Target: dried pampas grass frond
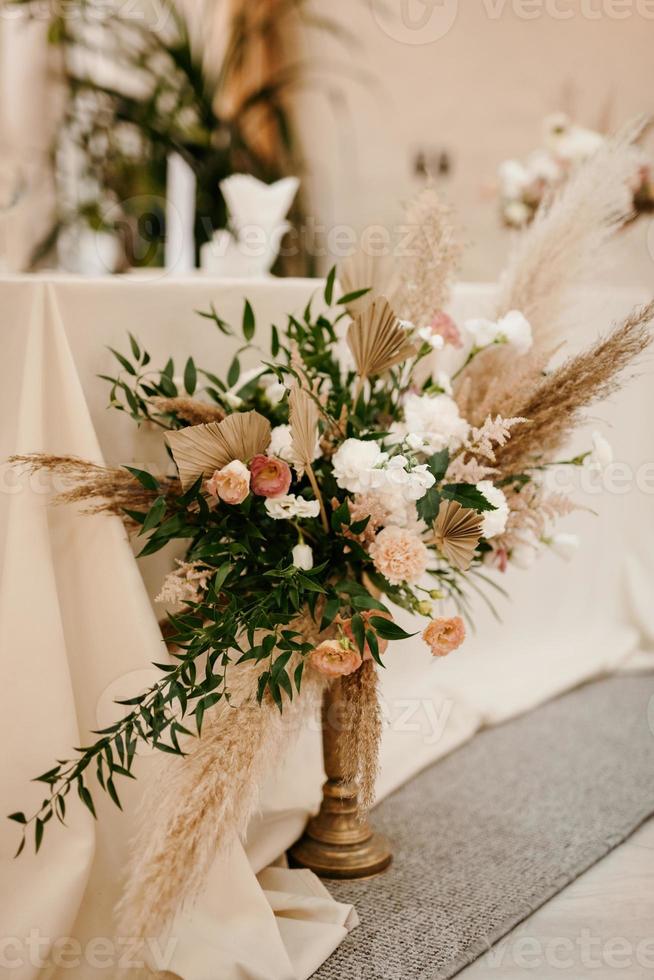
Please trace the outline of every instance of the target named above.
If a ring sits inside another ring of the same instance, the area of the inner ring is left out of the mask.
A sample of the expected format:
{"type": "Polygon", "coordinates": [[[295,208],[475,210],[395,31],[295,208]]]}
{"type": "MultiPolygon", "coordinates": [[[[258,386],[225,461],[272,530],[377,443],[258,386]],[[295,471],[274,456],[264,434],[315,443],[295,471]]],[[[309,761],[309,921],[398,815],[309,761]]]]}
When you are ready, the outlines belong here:
{"type": "Polygon", "coordinates": [[[429,185],[423,189],[408,203],[405,213],[405,224],[412,232],[406,255],[399,257],[401,285],[395,304],[402,316],[419,326],[429,325],[436,313],[444,309],[448,301],[463,249],[456,235],[452,219],[452,210],[442,199],[433,186],[429,185]]]}
{"type": "Polygon", "coordinates": [[[476,511],[464,507],[456,501],[450,500],[443,500],[440,505],[439,512],[434,525],[433,539],[438,549],[448,561],[462,572],[468,571],[471,564],[475,550],[481,537],[482,519],[476,511]]]}
{"type": "Polygon", "coordinates": [[[581,283],[596,271],[598,256],[604,244],[632,215],[633,203],[629,185],[634,169],[634,140],[644,125],[641,121],[630,125],[605,144],[576,170],[547,207],[540,210],[519,243],[502,280],[496,310],[497,319],[513,309],[519,309],[531,323],[536,350],[549,347],[560,340],[563,329],[579,311],[575,295],[581,283]]]}
{"type": "Polygon", "coordinates": [[[172,415],[192,425],[197,425],[223,421],[225,417],[225,412],[217,406],[201,400],[185,396],[173,397],[153,396],[147,402],[159,413],[172,415]]]}
{"type": "Polygon", "coordinates": [[[158,936],[185,902],[192,900],[202,887],[215,856],[239,838],[257,807],[259,790],[270,767],[270,759],[280,756],[305,719],[318,710],[326,680],[314,670],[305,672],[302,696],[285,705],[283,715],[269,696],[259,705],[256,698],[258,665],[245,663],[230,669],[230,699],[205,714],[201,738],[187,740],[183,746],[187,755],[163,761],[157,778],[151,781],[142,816],[140,831],[133,842],[127,882],[117,909],[118,934],[142,939],[158,936]]]}
{"type": "Polygon", "coordinates": [[[54,504],[79,503],[86,505],[83,509],[88,514],[108,514],[119,516],[129,528],[140,527],[125,513],[125,509],[136,511],[147,511],[158,496],[164,496],[171,501],[181,495],[181,487],[176,477],[159,480],[159,490],[148,490],[127,469],[107,467],[71,456],[60,456],[37,453],[12,456],[9,461],[12,465],[23,466],[31,473],[42,471],[51,473],[58,483],[70,485],[70,489],[58,490],[54,499],[54,504]]]}
{"type": "Polygon", "coordinates": [[[385,297],[379,297],[369,306],[362,315],[358,316],[349,327],[346,340],[353,356],[360,379],[365,380],[384,373],[397,364],[403,362],[417,352],[416,345],[407,339],[407,333],[385,297]]]}
{"type": "Polygon", "coordinates": [[[652,334],[648,328],[654,318],[654,301],[644,307],[635,309],[625,321],[587,350],[569,359],[547,376],[520,408],[519,414],[529,421],[520,426],[509,441],[496,451],[496,467],[504,475],[518,474],[536,463],[549,461],[562,446],[568,436],[580,422],[582,411],[595,401],[606,398],[621,387],[620,375],[652,342],[652,334]]]}
{"type": "Polygon", "coordinates": [[[345,717],[345,736],[339,740],[342,769],[347,780],[358,780],[359,792],[359,803],[364,810],[370,809],[375,799],[375,787],[379,769],[379,749],[382,732],[382,716],[379,702],[377,669],[373,660],[365,660],[359,670],[340,679],[341,692],[345,717]]]}
{"type": "Polygon", "coordinates": [[[177,465],[183,489],[188,489],[201,475],[206,477],[236,459],[247,462],[255,455],[264,452],[270,443],[271,435],[271,422],[255,411],[233,413],[219,423],[192,426],[178,431],[166,433],[165,437],[177,465]]]}

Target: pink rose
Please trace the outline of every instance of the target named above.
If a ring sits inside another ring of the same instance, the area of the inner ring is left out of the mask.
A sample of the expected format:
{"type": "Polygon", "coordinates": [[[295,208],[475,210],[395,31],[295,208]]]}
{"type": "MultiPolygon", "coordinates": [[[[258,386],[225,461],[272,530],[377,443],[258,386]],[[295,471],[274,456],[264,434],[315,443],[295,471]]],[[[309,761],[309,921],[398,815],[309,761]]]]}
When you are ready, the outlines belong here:
{"type": "MultiPolygon", "coordinates": [[[[334,622],[340,624],[346,637],[356,649],[356,643],[351,624],[351,619],[341,619],[340,616],[334,622]]],[[[367,627],[371,617],[375,616],[391,620],[392,618],[389,613],[379,610],[369,610],[361,613],[364,623],[367,627]]],[[[389,642],[387,639],[378,636],[378,650],[380,657],[385,653],[389,642]]],[[[367,640],[364,645],[363,660],[368,660],[373,658],[367,640]]]]}
{"type": "Polygon", "coordinates": [[[253,457],[250,463],[251,481],[251,488],[254,493],[260,496],[271,498],[287,495],[291,482],[291,472],[287,463],[277,457],[260,454],[253,457]]]}
{"type": "Polygon", "coordinates": [[[250,489],[250,472],[245,464],[239,460],[234,460],[220,470],[216,470],[206,484],[208,491],[229,505],[236,505],[242,503],[248,496],[250,489]]]}
{"type": "Polygon", "coordinates": [[[359,669],[362,664],[362,658],[354,646],[345,646],[340,640],[324,640],[312,652],[310,656],[312,666],[322,674],[333,677],[348,675],[359,669]]]}
{"type": "Polygon", "coordinates": [[[430,326],[432,333],[441,336],[445,343],[457,348],[461,348],[463,344],[460,332],[452,318],[446,312],[440,311],[435,314],[430,326]]]}
{"type": "Polygon", "coordinates": [[[445,656],[460,646],[464,642],[466,633],[464,623],[460,615],[452,618],[438,618],[431,621],[421,635],[424,641],[429,645],[434,656],[445,656]]]}

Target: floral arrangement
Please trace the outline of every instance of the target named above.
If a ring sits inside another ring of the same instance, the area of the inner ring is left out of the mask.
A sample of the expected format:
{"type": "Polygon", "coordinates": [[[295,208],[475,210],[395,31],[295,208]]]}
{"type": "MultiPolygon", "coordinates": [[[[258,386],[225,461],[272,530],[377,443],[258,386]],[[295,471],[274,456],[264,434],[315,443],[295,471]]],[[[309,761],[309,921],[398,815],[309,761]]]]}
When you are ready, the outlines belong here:
{"type": "MultiPolygon", "coordinates": [[[[585,161],[605,143],[606,137],[602,134],[575,124],[563,113],[556,113],[546,118],[543,125],[544,135],[544,146],[534,151],[523,161],[508,159],[502,162],[498,171],[498,183],[500,212],[503,223],[509,227],[522,228],[532,221],[539,207],[550,199],[552,195],[570,176],[576,167],[585,161]]],[[[632,166],[625,188],[631,198],[634,216],[652,211],[654,207],[654,185],[651,164],[644,151],[635,141],[642,134],[638,131],[633,135],[632,166]]]]}
{"type": "Polygon", "coordinates": [[[137,744],[143,741],[176,758],[159,775],[148,796],[148,816],[136,846],[121,910],[131,934],[151,935],[200,884],[218,848],[244,830],[269,760],[282,751],[298,722],[318,706],[326,685],[339,682],[352,719],[343,739],[346,762],[368,805],[373,799],[380,728],[376,675],[390,643],[411,636],[394,620],[397,607],[413,613],[427,653],[439,659],[460,647],[474,615],[472,596],[497,587],[497,571],[550,543],[563,552],[571,542],[556,539],[550,526],[575,506],[571,499],[548,492],[541,477],[552,465],[598,465],[608,450],[600,438],[590,452],[566,460],[562,448],[587,407],[614,391],[625,368],[647,347],[654,304],[635,311],[590,349],[554,365],[551,358],[580,273],[580,250],[591,264],[598,246],[616,226],[615,172],[629,165],[622,142],[611,143],[530,229],[506,271],[493,314],[458,324],[444,311],[459,254],[448,210],[429,187],[410,205],[407,214],[417,234],[407,257],[392,264],[390,278],[360,255],[328,275],[323,293],[284,326],[258,330],[253,307],[246,301],[238,331],[212,309],[202,315],[239,347],[224,378],[188,359],[178,381],[173,360],[154,370],[149,353],[131,336],[129,353],[114,352],[121,370],[108,380],[111,404],[135,420],[160,426],[172,460],[166,477],[133,468],[103,468],[72,457],[24,456],[16,464],[57,473],[69,483],[60,501],[82,503],[90,512],[119,514],[143,544],[141,555],[150,555],[176,539],[186,543],[186,553],[163,583],[159,599],[175,606],[165,626],[171,654],[156,685],[126,702],[128,713],[39,778],[49,791],[35,815],[11,814],[24,833],[33,830],[37,850],[52,816],[63,822],[72,790],[94,814],[92,779],[119,805],[116,781],[132,774],[137,744]],[[260,363],[242,374],[246,354],[260,363]],[[613,188],[613,197],[596,193],[598,185],[613,188]]]}

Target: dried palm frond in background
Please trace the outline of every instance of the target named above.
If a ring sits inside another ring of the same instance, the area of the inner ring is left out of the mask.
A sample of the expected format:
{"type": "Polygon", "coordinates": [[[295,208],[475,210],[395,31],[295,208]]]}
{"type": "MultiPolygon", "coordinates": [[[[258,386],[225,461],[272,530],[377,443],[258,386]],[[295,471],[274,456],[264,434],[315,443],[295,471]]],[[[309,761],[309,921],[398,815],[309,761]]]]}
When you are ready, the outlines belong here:
{"type": "Polygon", "coordinates": [[[605,399],[622,386],[620,375],[652,342],[652,334],[648,328],[654,316],[654,302],[634,310],[623,323],[613,329],[610,334],[585,351],[569,359],[543,379],[518,411],[528,422],[518,428],[509,441],[496,452],[496,467],[503,474],[508,475],[522,472],[537,463],[551,460],[573,430],[581,421],[582,411],[595,401],[605,399]]]}
{"type": "Polygon", "coordinates": [[[347,338],[348,345],[353,355],[358,375],[363,380],[382,374],[397,364],[415,355],[417,348],[408,338],[407,332],[403,327],[385,297],[379,297],[359,316],[355,319],[348,329],[347,338]]]}
{"type": "Polygon", "coordinates": [[[310,469],[316,454],[319,434],[318,430],[319,410],[315,400],[309,392],[295,383],[289,394],[289,421],[291,433],[293,453],[299,464],[297,468],[300,475],[306,470],[310,469]]]}
{"type": "Polygon", "coordinates": [[[405,223],[410,234],[402,254],[398,256],[401,284],[394,302],[401,316],[420,326],[428,325],[436,313],[443,310],[448,301],[461,256],[462,248],[454,229],[451,209],[442,199],[433,186],[427,185],[408,204],[405,211],[405,223]]]}
{"type": "Polygon", "coordinates": [[[399,285],[395,264],[390,256],[375,256],[361,248],[341,262],[338,268],[338,279],[344,295],[357,292],[364,289],[370,290],[365,295],[348,303],[346,308],[350,316],[354,317],[362,313],[377,297],[386,296],[393,304],[399,285]]]}
{"type": "Polygon", "coordinates": [[[482,519],[476,511],[464,507],[456,501],[450,500],[443,500],[440,505],[439,512],[434,525],[434,541],[438,549],[449,562],[461,571],[466,571],[470,566],[476,548],[481,537],[482,519]]]}
{"type": "Polygon", "coordinates": [[[169,397],[155,396],[148,399],[148,403],[158,412],[175,416],[191,425],[197,425],[222,421],[225,417],[225,413],[219,406],[188,396],[169,397]]]}
{"type": "Polygon", "coordinates": [[[168,432],[165,437],[177,464],[183,489],[190,487],[201,475],[207,476],[236,459],[247,462],[255,455],[263,452],[269,446],[271,435],[271,422],[255,411],[233,413],[220,422],[189,427],[175,432],[168,432]]]}
{"type": "Polygon", "coordinates": [[[128,527],[139,526],[125,513],[125,509],[136,511],[147,511],[158,496],[172,500],[181,495],[180,481],[176,478],[166,478],[159,481],[159,490],[148,490],[127,469],[106,467],[71,456],[58,456],[46,454],[13,455],[9,461],[12,465],[22,465],[30,472],[46,471],[56,477],[57,485],[70,483],[70,489],[57,490],[54,503],[85,503],[84,512],[91,514],[105,513],[120,516],[128,527]]]}

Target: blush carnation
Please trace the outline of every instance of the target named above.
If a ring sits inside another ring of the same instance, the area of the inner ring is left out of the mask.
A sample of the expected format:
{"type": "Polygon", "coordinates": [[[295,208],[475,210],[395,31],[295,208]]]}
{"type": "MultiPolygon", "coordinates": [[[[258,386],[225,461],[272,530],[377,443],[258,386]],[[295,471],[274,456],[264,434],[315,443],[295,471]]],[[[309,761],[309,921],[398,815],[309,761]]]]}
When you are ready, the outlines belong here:
{"type": "Polygon", "coordinates": [[[251,489],[257,495],[269,498],[279,497],[287,494],[291,483],[291,472],[287,463],[277,457],[258,454],[252,458],[250,463],[251,481],[251,489]]]}
{"type": "Polygon", "coordinates": [[[435,315],[430,325],[431,333],[441,336],[444,342],[458,349],[463,348],[463,341],[459,330],[455,322],[448,314],[443,311],[439,311],[435,315]]]}
{"type": "Polygon", "coordinates": [[[376,568],[392,585],[398,585],[404,582],[416,582],[426,571],[429,555],[427,548],[417,535],[409,530],[389,525],[379,532],[370,548],[370,553],[376,568]]]}
{"type": "Polygon", "coordinates": [[[238,505],[246,499],[250,490],[250,472],[245,464],[239,460],[233,460],[221,469],[215,471],[206,484],[207,490],[214,496],[231,505],[238,505]]]}
{"type": "Polygon", "coordinates": [[[324,640],[312,652],[310,656],[312,666],[322,674],[332,677],[349,675],[359,669],[362,664],[362,658],[354,646],[348,646],[337,640],[324,640]]]}
{"type": "Polygon", "coordinates": [[[465,624],[460,616],[449,618],[438,618],[431,621],[422,634],[422,638],[429,646],[433,655],[440,657],[445,656],[462,645],[465,639],[465,624]]]}

